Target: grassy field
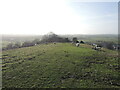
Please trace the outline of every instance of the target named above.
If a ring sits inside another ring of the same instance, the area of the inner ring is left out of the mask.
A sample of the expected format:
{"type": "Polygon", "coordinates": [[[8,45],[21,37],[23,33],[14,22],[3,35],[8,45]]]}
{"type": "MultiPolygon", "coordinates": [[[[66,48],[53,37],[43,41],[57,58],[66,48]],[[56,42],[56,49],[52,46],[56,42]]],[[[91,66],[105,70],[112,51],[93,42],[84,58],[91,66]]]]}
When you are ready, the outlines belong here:
{"type": "Polygon", "coordinates": [[[12,87],[19,88],[50,88],[48,87],[55,88],[59,88],[57,87],[64,88],[120,88],[119,73],[120,69],[118,67],[118,55],[117,51],[114,51],[106,49],[102,49],[102,51],[96,51],[92,49],[90,45],[83,44],[82,43],[80,47],[75,47],[75,46],[69,43],[60,43],[54,44],[50,43],[52,44],[44,44],[31,47],[22,48],[4,51],[2,53],[2,58],[1,56],[2,62],[2,78],[3,88],[8,88],[12,87]]]}

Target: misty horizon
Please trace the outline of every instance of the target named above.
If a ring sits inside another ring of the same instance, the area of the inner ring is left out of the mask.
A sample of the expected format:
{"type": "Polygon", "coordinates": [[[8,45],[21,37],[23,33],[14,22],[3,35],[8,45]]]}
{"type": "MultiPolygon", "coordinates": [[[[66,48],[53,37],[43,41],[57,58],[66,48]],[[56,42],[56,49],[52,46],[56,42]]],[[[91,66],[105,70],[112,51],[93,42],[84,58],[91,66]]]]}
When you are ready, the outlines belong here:
{"type": "MultiPolygon", "coordinates": [[[[2,36],[8,36],[6,35],[11,36],[41,36],[49,34],[47,33],[52,33],[50,32],[43,34],[0,34],[2,36]]],[[[118,35],[120,34],[116,34],[112,33],[114,34],[107,33],[105,34],[103,33],[99,34],[101,33],[93,34],[83,34],[79,33],[71,34],[67,33],[69,34],[61,34],[52,32],[53,34],[60,35],[118,35]]]]}
{"type": "Polygon", "coordinates": [[[43,35],[51,31],[57,34],[81,34],[85,35],[104,34],[118,34],[118,3],[116,2],[79,2],[79,0],[74,2],[74,1],[61,0],[59,1],[54,0],[48,1],[47,2],[49,3],[46,3],[46,1],[30,1],[32,0],[26,1],[28,0],[24,1],[22,0],[20,1],[16,1],[12,0],[7,3],[5,1],[1,1],[0,7],[4,9],[0,9],[1,13],[1,25],[0,29],[1,29],[0,33],[2,34],[19,35],[43,35]],[[22,8],[21,6],[22,4],[22,8]]]}

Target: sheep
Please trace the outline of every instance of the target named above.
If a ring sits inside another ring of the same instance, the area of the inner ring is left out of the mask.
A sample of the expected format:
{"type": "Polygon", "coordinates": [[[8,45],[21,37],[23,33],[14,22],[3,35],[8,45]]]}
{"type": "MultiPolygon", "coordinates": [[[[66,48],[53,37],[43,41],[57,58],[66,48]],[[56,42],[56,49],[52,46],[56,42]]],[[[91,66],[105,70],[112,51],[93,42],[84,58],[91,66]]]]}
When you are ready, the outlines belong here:
{"type": "Polygon", "coordinates": [[[91,48],[94,49],[97,47],[97,44],[92,44],[93,47],[91,48]]]}
{"type": "Polygon", "coordinates": [[[97,44],[93,43],[92,46],[97,46],[97,44]]]}
{"type": "Polygon", "coordinates": [[[99,46],[95,47],[95,50],[101,50],[101,47],[97,47],[99,46]]]}
{"type": "Polygon", "coordinates": [[[115,50],[119,50],[120,48],[120,46],[118,45],[113,45],[113,49],[115,50]]]}
{"type": "Polygon", "coordinates": [[[76,47],[79,47],[80,45],[80,43],[76,43],[76,47]]]}
{"type": "Polygon", "coordinates": [[[101,46],[96,44],[92,44],[93,48],[91,49],[100,50],[101,50],[102,47],[101,46]]]}

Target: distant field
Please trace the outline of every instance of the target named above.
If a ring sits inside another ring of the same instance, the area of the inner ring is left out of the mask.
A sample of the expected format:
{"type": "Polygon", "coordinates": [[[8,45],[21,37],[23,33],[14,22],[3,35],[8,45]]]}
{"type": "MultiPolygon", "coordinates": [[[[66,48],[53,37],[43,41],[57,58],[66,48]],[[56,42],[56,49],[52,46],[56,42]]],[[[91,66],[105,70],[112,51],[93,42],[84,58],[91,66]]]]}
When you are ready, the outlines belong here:
{"type": "Polygon", "coordinates": [[[2,64],[2,70],[3,88],[8,88],[12,87],[19,88],[47,88],[49,87],[54,88],[59,87],[64,88],[120,88],[119,72],[120,70],[118,67],[118,53],[119,52],[106,49],[102,49],[102,51],[96,51],[92,49],[90,45],[83,44],[82,43],[80,47],[75,47],[75,46],[69,43],[59,43],[55,44],[51,43],[52,44],[43,44],[35,46],[29,47],[10,50],[4,51],[2,53],[2,57],[1,57],[3,61],[2,64]]]}
{"type": "MultiPolygon", "coordinates": [[[[103,35],[78,35],[80,34],[76,35],[77,34],[73,35],[59,35],[62,37],[68,37],[71,41],[73,37],[77,37],[78,40],[82,40],[87,43],[89,42],[90,43],[96,43],[100,41],[105,42],[103,41],[108,42],[112,42],[117,44],[118,42],[118,35],[105,35],[107,34],[103,35]]],[[[29,35],[27,36],[23,35],[25,36],[19,35],[20,36],[14,35],[3,35],[2,38],[2,43],[0,43],[2,46],[2,47],[6,47],[9,43],[14,43],[18,42],[22,43],[26,41],[32,41],[36,39],[42,39],[42,35],[29,35]]]]}
{"type": "Polygon", "coordinates": [[[79,40],[83,40],[87,42],[91,42],[96,43],[94,42],[102,41],[111,42],[118,43],[118,35],[117,34],[113,35],[115,34],[111,35],[113,34],[105,34],[91,35],[83,35],[77,34],[79,35],[63,35],[63,37],[67,37],[72,40],[73,37],[77,37],[79,40]]]}
{"type": "Polygon", "coordinates": [[[41,39],[42,36],[40,35],[1,35],[2,37],[2,42],[0,44],[3,46],[1,47],[6,47],[9,43],[13,43],[13,44],[17,42],[24,43],[22,42],[28,41],[32,41],[36,39],[37,37],[37,39],[41,39]]]}

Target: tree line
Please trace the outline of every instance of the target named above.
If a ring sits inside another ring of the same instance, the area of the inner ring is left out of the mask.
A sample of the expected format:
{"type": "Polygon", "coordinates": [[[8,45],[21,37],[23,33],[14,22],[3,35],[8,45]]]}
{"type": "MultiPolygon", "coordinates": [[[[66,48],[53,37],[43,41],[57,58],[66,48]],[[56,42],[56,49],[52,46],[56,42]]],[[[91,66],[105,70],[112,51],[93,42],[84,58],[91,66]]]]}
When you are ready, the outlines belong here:
{"type": "Polygon", "coordinates": [[[2,48],[2,50],[6,50],[18,48],[27,47],[33,46],[44,43],[58,42],[71,42],[67,39],[69,38],[62,38],[58,37],[60,38],[53,37],[55,38],[51,37],[53,38],[41,39],[43,40],[36,39],[32,41],[26,41],[22,43],[18,42],[14,43],[10,43],[5,47],[2,48]]]}
{"type": "Polygon", "coordinates": [[[22,43],[18,42],[14,43],[9,43],[6,47],[2,48],[2,50],[6,50],[18,48],[27,47],[33,46],[41,43],[39,39],[36,39],[32,41],[26,41],[22,43]]]}

